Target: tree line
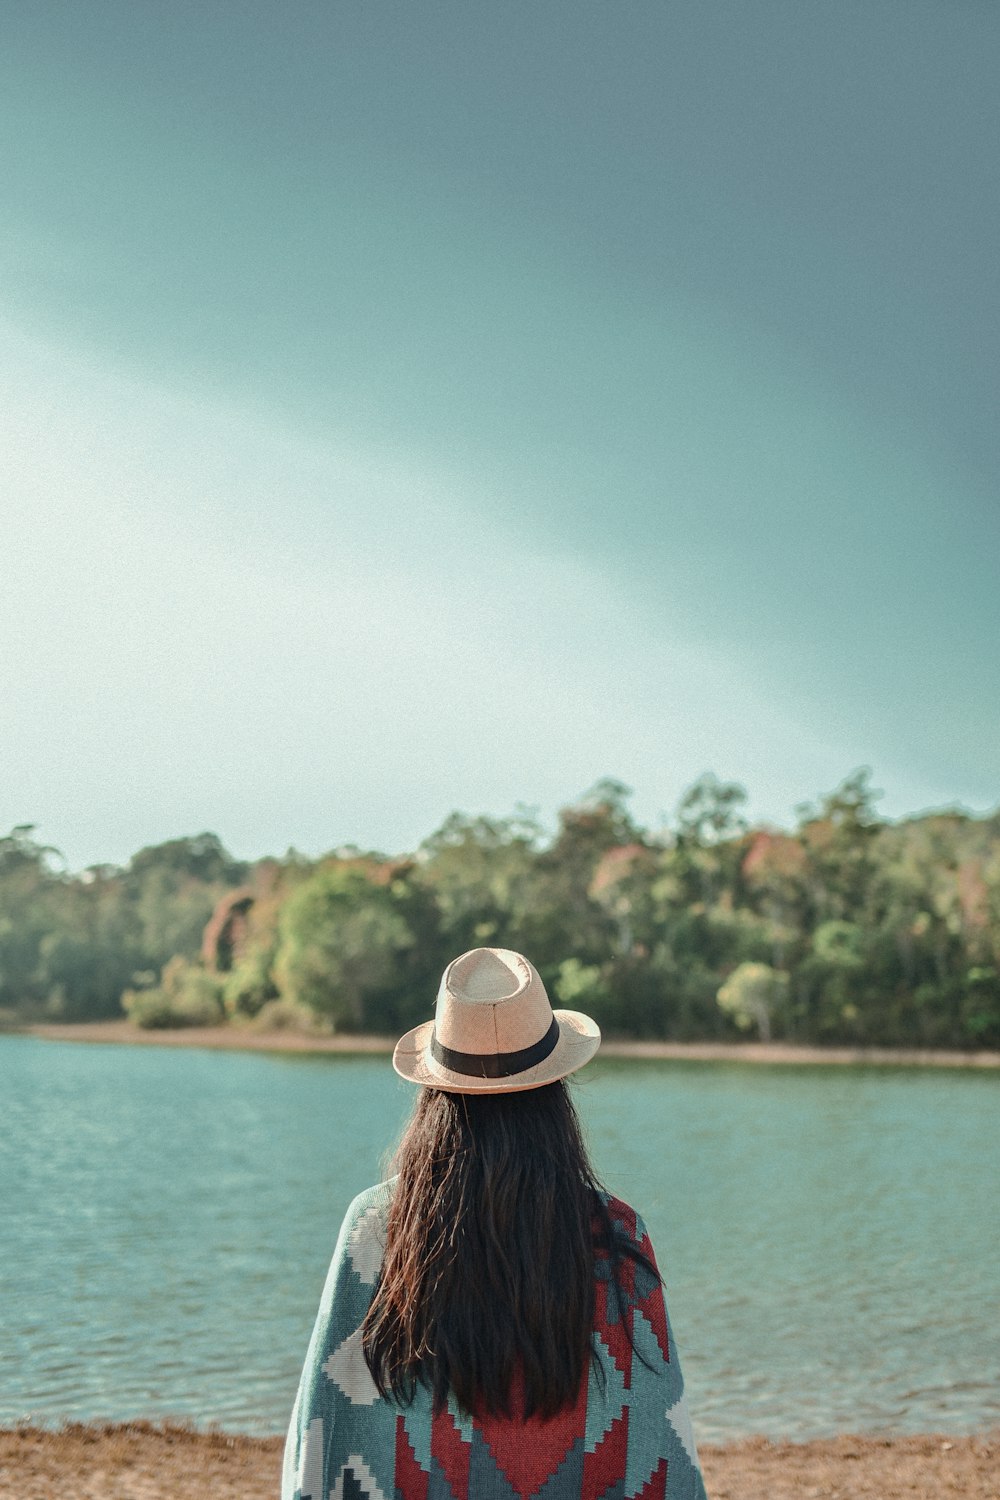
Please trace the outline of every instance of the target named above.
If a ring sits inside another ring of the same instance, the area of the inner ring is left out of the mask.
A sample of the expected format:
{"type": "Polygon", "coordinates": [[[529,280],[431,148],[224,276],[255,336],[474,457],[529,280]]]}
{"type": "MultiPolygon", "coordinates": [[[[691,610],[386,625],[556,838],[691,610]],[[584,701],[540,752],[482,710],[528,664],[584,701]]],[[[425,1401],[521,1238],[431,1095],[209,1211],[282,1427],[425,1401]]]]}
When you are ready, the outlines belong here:
{"type": "Polygon", "coordinates": [[[295,853],[249,862],[234,860],[211,832],[142,849],[123,867],[101,865],[73,874],[26,824],[0,839],[0,1020],[95,1019],[129,1014],[139,1026],[239,1024],[395,1034],[429,1016],[441,970],[450,958],[476,945],[507,946],[531,956],[557,1005],[586,1010],[612,1036],[726,1040],[745,1034],[815,1043],[966,1047],[1000,1046],[1000,814],[979,817],[954,809],[891,822],[879,817],[868,771],[862,770],[800,812],[793,830],[747,825],[744,789],[706,774],[685,793],[667,829],[651,833],[632,819],[626,787],[607,779],[560,813],[555,831],[547,834],[529,812],[502,819],[455,813],[411,855],[393,857],[346,847],[314,860],[295,853]]]}

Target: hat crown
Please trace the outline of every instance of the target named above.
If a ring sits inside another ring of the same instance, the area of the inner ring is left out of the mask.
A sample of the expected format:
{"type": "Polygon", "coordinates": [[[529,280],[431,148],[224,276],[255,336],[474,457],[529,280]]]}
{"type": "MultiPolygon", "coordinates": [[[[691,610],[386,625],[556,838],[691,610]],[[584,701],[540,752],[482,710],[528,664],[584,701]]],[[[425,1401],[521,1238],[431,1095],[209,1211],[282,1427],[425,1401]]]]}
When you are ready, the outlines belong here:
{"type": "Polygon", "coordinates": [[[519,1051],[540,1041],[552,1025],[552,1007],[540,977],[527,959],[512,950],[497,948],[476,948],[462,955],[446,967],[437,999],[435,1029],[439,1043],[448,1048],[467,1054],[495,1055],[519,1051]]]}
{"type": "Polygon", "coordinates": [[[477,948],[454,960],[446,972],[444,982],[451,996],[462,1001],[495,1003],[512,998],[530,982],[530,965],[521,955],[505,949],[477,948]]]}

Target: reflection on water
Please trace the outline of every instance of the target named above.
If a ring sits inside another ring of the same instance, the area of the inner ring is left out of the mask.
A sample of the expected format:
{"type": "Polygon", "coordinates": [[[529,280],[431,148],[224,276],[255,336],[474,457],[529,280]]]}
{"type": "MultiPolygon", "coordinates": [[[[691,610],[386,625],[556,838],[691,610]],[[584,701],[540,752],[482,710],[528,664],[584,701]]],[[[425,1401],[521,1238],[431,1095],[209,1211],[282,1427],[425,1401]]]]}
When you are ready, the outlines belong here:
{"type": "MultiPolygon", "coordinates": [[[[755,1431],[800,1437],[846,1430],[978,1430],[1000,1421],[996,1231],[1000,1218],[997,1130],[1000,1078],[909,1069],[777,1068],[606,1060],[583,1073],[575,1092],[599,1167],[610,1187],[637,1206],[648,1222],[664,1273],[699,1437],[707,1441],[755,1431]]],[[[382,1058],[307,1057],[62,1044],[0,1036],[0,1266],[2,1270],[0,1420],[174,1415],[249,1431],[277,1431],[285,1424],[325,1269],[346,1202],[379,1175],[379,1161],[406,1116],[412,1096],[382,1058]]]]}

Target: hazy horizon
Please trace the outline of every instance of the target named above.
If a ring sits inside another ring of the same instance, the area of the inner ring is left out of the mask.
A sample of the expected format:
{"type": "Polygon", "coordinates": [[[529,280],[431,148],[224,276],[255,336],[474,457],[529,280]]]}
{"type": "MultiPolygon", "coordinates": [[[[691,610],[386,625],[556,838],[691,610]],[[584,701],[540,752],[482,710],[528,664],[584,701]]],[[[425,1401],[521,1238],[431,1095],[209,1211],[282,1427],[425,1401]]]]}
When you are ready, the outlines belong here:
{"type": "MultiPolygon", "coordinates": [[[[558,809],[583,802],[590,787],[577,796],[562,799],[557,806],[547,811],[520,801],[507,809],[466,807],[450,809],[434,826],[421,830],[407,845],[391,846],[364,839],[343,840],[307,847],[286,843],[266,849],[243,849],[231,846],[218,829],[202,827],[172,830],[155,840],[154,844],[211,834],[216,835],[232,857],[249,863],[271,858],[284,859],[291,851],[310,859],[355,852],[391,858],[415,854],[454,812],[464,817],[519,821],[528,818],[537,821],[543,840],[556,834],[558,809]]],[[[1000,804],[976,810],[957,801],[887,814],[884,809],[885,796],[875,777],[872,782],[878,795],[875,809],[884,822],[896,824],[931,816],[955,814],[983,821],[1000,814],[1000,804]]],[[[123,867],[145,844],[105,858],[72,863],[54,831],[22,821],[0,831],[0,837],[17,827],[32,827],[32,838],[49,847],[71,876],[102,865],[123,867]]],[[[754,813],[754,799],[749,796],[742,810],[751,830],[792,831],[797,814],[814,807],[822,794],[836,790],[832,786],[800,800],[786,818],[780,819],[754,813]]],[[[676,825],[675,809],[663,808],[651,819],[639,816],[634,795],[627,800],[638,827],[652,840],[667,839],[676,825]]]]}

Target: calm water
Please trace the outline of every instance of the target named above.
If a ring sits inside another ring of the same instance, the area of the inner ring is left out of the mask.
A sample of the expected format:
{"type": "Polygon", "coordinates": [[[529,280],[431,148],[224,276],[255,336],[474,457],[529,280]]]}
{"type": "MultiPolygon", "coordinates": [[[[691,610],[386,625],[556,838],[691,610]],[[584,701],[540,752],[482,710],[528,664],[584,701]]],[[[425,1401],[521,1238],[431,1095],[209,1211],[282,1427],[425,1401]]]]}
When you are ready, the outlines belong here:
{"type": "MultiPolygon", "coordinates": [[[[658,1249],[699,1438],[711,1440],[752,1432],[803,1437],[843,1430],[978,1430],[1000,1422],[998,1077],[946,1071],[780,1068],[598,1061],[575,1090],[597,1161],[608,1185],[643,1211],[658,1249]]],[[[408,1111],[412,1095],[382,1059],[280,1056],[63,1044],[0,1036],[0,1420],[178,1415],[252,1432],[283,1429],[329,1256],[345,1204],[379,1175],[379,1158],[408,1111]]]]}

